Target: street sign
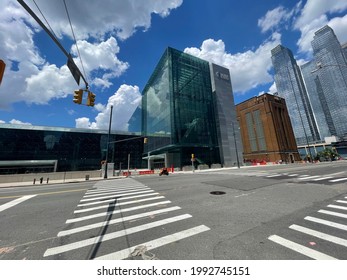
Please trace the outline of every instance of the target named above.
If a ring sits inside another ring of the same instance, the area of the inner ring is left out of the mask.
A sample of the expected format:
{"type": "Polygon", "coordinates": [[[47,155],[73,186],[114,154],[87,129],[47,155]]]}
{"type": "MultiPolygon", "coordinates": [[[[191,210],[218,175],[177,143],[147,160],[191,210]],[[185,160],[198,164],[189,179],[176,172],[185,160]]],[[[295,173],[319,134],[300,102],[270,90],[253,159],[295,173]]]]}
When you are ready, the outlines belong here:
{"type": "Polygon", "coordinates": [[[81,75],[79,70],[77,66],[74,62],[73,59],[69,53],[67,64],[67,65],[71,73],[78,85],[79,85],[80,81],[80,79],[81,75]]]}
{"type": "Polygon", "coordinates": [[[2,81],[2,80],[6,65],[4,61],[2,60],[0,60],[0,86],[2,81]]]}

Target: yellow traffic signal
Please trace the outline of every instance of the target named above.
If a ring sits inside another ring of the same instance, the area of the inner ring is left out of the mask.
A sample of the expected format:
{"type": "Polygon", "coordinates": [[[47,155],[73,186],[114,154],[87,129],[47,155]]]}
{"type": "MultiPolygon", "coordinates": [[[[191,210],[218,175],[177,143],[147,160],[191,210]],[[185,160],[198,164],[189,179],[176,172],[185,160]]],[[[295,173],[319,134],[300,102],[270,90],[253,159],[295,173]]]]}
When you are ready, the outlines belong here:
{"type": "Polygon", "coordinates": [[[148,140],[148,138],[144,138],[144,144],[147,144],[148,140]]]}
{"type": "Polygon", "coordinates": [[[2,60],[0,60],[0,85],[2,80],[2,79],[5,69],[6,65],[4,61],[2,60]]]}
{"type": "Polygon", "coordinates": [[[77,90],[75,90],[74,93],[74,97],[73,101],[74,103],[81,104],[82,102],[83,94],[83,90],[81,89],[77,90]]]}
{"type": "Polygon", "coordinates": [[[191,154],[191,158],[194,159],[195,157],[195,155],[193,154],[191,154]]]}
{"type": "Polygon", "coordinates": [[[96,95],[89,91],[88,92],[87,106],[94,106],[95,100],[96,95]]]}

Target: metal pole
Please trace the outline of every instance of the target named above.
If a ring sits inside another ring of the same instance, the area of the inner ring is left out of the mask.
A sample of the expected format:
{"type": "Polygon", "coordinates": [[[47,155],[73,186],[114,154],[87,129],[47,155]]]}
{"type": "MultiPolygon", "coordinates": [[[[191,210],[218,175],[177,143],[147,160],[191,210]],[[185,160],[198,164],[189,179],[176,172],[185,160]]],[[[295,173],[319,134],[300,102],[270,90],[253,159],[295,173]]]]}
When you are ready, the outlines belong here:
{"type": "Polygon", "coordinates": [[[107,179],[107,171],[108,159],[109,145],[110,139],[111,127],[112,119],[113,105],[111,105],[110,110],[110,116],[109,125],[107,141],[106,151],[105,164],[105,168],[104,179],[107,179]]]}
{"type": "MultiPolygon", "coordinates": [[[[51,32],[43,23],[40,19],[31,9],[23,0],[17,0],[23,7],[34,19],[44,30],[50,37],[54,42],[61,50],[68,59],[72,59],[70,60],[74,63],[71,56],[64,48],[57,39],[51,32]]],[[[79,69],[76,65],[74,65],[79,74],[82,78],[85,83],[87,90],[88,88],[88,84],[86,80],[79,69]]]]}
{"type": "Polygon", "coordinates": [[[237,163],[238,168],[240,168],[240,165],[238,153],[237,143],[236,139],[234,126],[234,122],[232,120],[233,135],[234,139],[235,151],[236,151],[237,163]]]}
{"type": "Polygon", "coordinates": [[[130,153],[128,153],[128,175],[129,177],[130,167],[130,153]]]}

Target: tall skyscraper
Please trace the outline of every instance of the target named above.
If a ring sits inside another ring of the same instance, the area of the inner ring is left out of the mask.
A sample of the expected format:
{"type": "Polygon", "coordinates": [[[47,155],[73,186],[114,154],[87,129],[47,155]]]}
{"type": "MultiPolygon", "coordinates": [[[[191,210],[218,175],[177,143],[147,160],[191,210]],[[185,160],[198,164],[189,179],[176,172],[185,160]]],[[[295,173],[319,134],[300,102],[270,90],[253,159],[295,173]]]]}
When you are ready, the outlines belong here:
{"type": "Polygon", "coordinates": [[[316,122],[314,117],[312,108],[308,96],[302,77],[300,69],[295,60],[291,51],[287,48],[281,45],[279,45],[271,50],[272,56],[272,62],[274,67],[275,75],[274,77],[279,96],[285,98],[288,108],[289,115],[291,120],[297,145],[305,145],[319,141],[320,141],[320,138],[316,122]]]}
{"type": "Polygon", "coordinates": [[[308,62],[301,66],[301,69],[305,84],[306,88],[310,101],[314,114],[321,139],[324,140],[325,137],[329,137],[336,134],[336,130],[329,110],[326,98],[325,98],[319,78],[314,73],[317,67],[316,63],[313,59],[312,61],[308,62]]]}
{"type": "Polygon", "coordinates": [[[317,68],[311,74],[313,75],[316,82],[316,89],[319,96],[322,96],[326,106],[325,111],[328,121],[330,116],[330,127],[335,129],[336,135],[340,137],[347,133],[347,123],[346,119],[347,113],[347,66],[346,49],[343,48],[337,38],[333,30],[329,26],[325,26],[315,32],[314,40],[311,42],[313,49],[314,60],[317,68]]]}

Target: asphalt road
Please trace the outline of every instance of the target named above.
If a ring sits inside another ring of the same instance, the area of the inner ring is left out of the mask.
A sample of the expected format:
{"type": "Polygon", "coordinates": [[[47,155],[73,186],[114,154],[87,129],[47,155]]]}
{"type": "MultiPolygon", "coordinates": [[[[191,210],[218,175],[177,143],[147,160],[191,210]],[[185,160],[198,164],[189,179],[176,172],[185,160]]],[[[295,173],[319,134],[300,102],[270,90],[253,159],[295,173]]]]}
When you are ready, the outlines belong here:
{"type": "Polygon", "coordinates": [[[145,176],[85,183],[0,189],[0,259],[191,259],[239,259],[243,260],[292,259],[347,259],[347,242],[345,238],[347,227],[347,161],[314,164],[263,166],[251,168],[212,170],[201,172],[175,173],[168,176],[145,176]]]}

